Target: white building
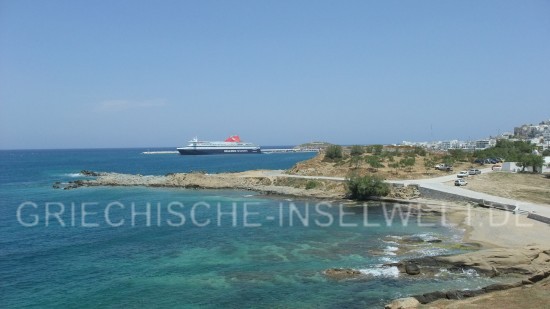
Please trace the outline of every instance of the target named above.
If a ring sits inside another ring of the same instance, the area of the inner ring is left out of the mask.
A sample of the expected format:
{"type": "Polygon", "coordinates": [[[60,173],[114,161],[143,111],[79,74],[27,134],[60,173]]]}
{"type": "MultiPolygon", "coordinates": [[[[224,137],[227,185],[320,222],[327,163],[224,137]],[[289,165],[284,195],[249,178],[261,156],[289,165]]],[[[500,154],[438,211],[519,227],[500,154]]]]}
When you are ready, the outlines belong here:
{"type": "MultiPolygon", "coordinates": [[[[504,162],[501,167],[500,171],[516,173],[517,172],[521,172],[523,169],[523,167],[519,166],[517,166],[517,162],[504,162]]],[[[532,171],[531,167],[527,167],[526,166],[525,171],[530,172],[532,171]]]]}
{"type": "MultiPolygon", "coordinates": [[[[515,173],[523,171],[523,167],[517,165],[517,162],[504,162],[500,170],[502,171],[515,173]]],[[[550,164],[550,156],[546,156],[545,158],[544,156],[544,162],[545,162],[542,167],[537,170],[542,170],[542,173],[550,173],[550,167],[548,167],[548,164],[550,164]]],[[[532,167],[526,167],[524,172],[531,172],[533,171],[532,167]]]]}

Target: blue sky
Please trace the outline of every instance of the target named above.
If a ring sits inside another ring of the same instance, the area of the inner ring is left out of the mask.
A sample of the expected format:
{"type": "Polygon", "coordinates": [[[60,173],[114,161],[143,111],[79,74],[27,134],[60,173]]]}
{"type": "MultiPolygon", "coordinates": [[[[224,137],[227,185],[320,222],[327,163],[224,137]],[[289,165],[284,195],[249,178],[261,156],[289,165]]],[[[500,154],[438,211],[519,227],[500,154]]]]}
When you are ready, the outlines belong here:
{"type": "Polygon", "coordinates": [[[0,148],[67,148],[180,146],[193,137],[218,140],[239,133],[243,139],[263,145],[295,144],[316,140],[345,144],[399,143],[404,140],[475,139],[512,130],[514,125],[550,119],[550,1],[257,1],[106,1],[53,1],[0,0],[0,148]]]}

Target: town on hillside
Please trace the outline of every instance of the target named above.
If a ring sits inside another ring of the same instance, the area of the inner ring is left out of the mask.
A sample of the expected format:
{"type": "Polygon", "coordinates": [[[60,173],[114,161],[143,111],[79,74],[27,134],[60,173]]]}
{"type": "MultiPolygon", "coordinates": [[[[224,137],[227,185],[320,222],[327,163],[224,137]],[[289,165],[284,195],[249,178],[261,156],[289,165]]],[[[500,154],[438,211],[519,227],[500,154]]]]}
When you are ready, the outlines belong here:
{"type": "Polygon", "coordinates": [[[537,150],[542,153],[544,151],[550,149],[550,119],[541,122],[537,125],[529,124],[524,124],[514,128],[513,133],[509,132],[505,132],[495,137],[491,136],[487,138],[471,141],[453,140],[424,142],[417,142],[403,141],[400,145],[411,146],[419,146],[427,149],[436,150],[460,149],[468,151],[481,150],[493,147],[496,145],[497,140],[522,141],[527,141],[536,146],[537,150]]]}

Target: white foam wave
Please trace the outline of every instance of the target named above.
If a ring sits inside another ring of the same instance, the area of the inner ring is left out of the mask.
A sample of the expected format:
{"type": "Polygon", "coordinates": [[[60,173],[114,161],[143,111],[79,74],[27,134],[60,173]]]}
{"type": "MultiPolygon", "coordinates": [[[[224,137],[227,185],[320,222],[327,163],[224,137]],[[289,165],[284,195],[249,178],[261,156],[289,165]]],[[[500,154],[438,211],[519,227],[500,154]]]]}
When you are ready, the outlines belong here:
{"type": "Polygon", "coordinates": [[[397,267],[395,266],[388,267],[378,266],[378,267],[359,269],[359,271],[363,274],[375,277],[392,278],[397,278],[399,275],[399,271],[397,267]]]}
{"type": "Polygon", "coordinates": [[[424,248],[411,251],[414,252],[418,253],[422,256],[434,256],[443,254],[447,252],[445,249],[441,248],[433,247],[429,247],[431,248],[424,248]]]}
{"type": "Polygon", "coordinates": [[[434,234],[430,233],[420,233],[418,234],[414,234],[413,236],[421,238],[422,240],[427,242],[428,241],[439,239],[441,238],[439,237],[434,236],[434,234]]]}
{"type": "Polygon", "coordinates": [[[446,277],[450,275],[450,272],[447,270],[449,269],[441,268],[438,273],[433,276],[438,277],[446,277]]]}
{"type": "Polygon", "coordinates": [[[395,263],[399,261],[396,259],[394,259],[390,257],[381,257],[380,260],[381,261],[385,263],[395,263]]]}
{"type": "Polygon", "coordinates": [[[65,173],[67,174],[63,174],[63,176],[74,178],[79,177],[83,177],[84,175],[80,173],[65,173]]]}
{"type": "Polygon", "coordinates": [[[462,273],[468,277],[479,277],[479,273],[476,270],[472,269],[464,269],[463,268],[462,273]]]}
{"type": "Polygon", "coordinates": [[[455,273],[457,272],[451,272],[447,269],[443,268],[442,267],[436,275],[435,273],[435,277],[447,277],[454,276],[465,277],[470,278],[479,277],[479,273],[476,270],[472,269],[461,269],[461,272],[455,273]]]}
{"type": "Polygon", "coordinates": [[[393,246],[388,246],[384,249],[384,253],[387,255],[396,255],[396,253],[395,252],[399,250],[399,247],[393,246]]]}

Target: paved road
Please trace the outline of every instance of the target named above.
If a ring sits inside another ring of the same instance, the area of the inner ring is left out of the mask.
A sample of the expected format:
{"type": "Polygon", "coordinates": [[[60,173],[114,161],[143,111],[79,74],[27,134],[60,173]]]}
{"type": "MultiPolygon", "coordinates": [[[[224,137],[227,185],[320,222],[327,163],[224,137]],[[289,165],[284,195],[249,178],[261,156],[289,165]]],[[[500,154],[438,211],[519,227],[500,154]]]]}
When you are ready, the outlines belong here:
{"type": "MultiPolygon", "coordinates": [[[[414,180],[403,180],[387,181],[393,183],[406,185],[413,184],[429,189],[450,194],[459,195],[469,199],[483,200],[489,203],[493,203],[513,205],[517,206],[520,210],[535,213],[546,217],[550,217],[550,205],[538,204],[501,197],[474,191],[467,189],[467,187],[459,187],[446,184],[444,183],[453,181],[457,179],[456,174],[445,176],[435,178],[414,180]]],[[[491,168],[484,168],[486,169],[481,169],[482,173],[490,173],[492,172],[491,168]]]]}
{"type": "Polygon", "coordinates": [[[312,176],[296,175],[286,174],[285,175],[284,170],[265,170],[267,171],[263,171],[263,175],[265,176],[269,176],[286,177],[291,178],[312,179],[327,180],[340,181],[345,181],[345,177],[340,177],[320,176],[312,176]]]}
{"type": "MultiPolygon", "coordinates": [[[[501,197],[495,196],[489,194],[473,191],[463,187],[458,187],[445,184],[447,182],[457,180],[456,173],[453,174],[434,178],[411,180],[387,180],[388,183],[407,185],[413,184],[424,188],[446,193],[462,196],[470,199],[483,200],[489,203],[505,204],[518,206],[520,210],[535,213],[546,217],[550,217],[550,205],[538,204],[501,197]]],[[[295,178],[328,180],[339,181],[343,181],[346,179],[342,177],[314,176],[290,175],[284,174],[282,170],[265,171],[265,176],[277,176],[295,178]]],[[[486,168],[481,170],[483,174],[492,172],[491,168],[486,168]]]]}

